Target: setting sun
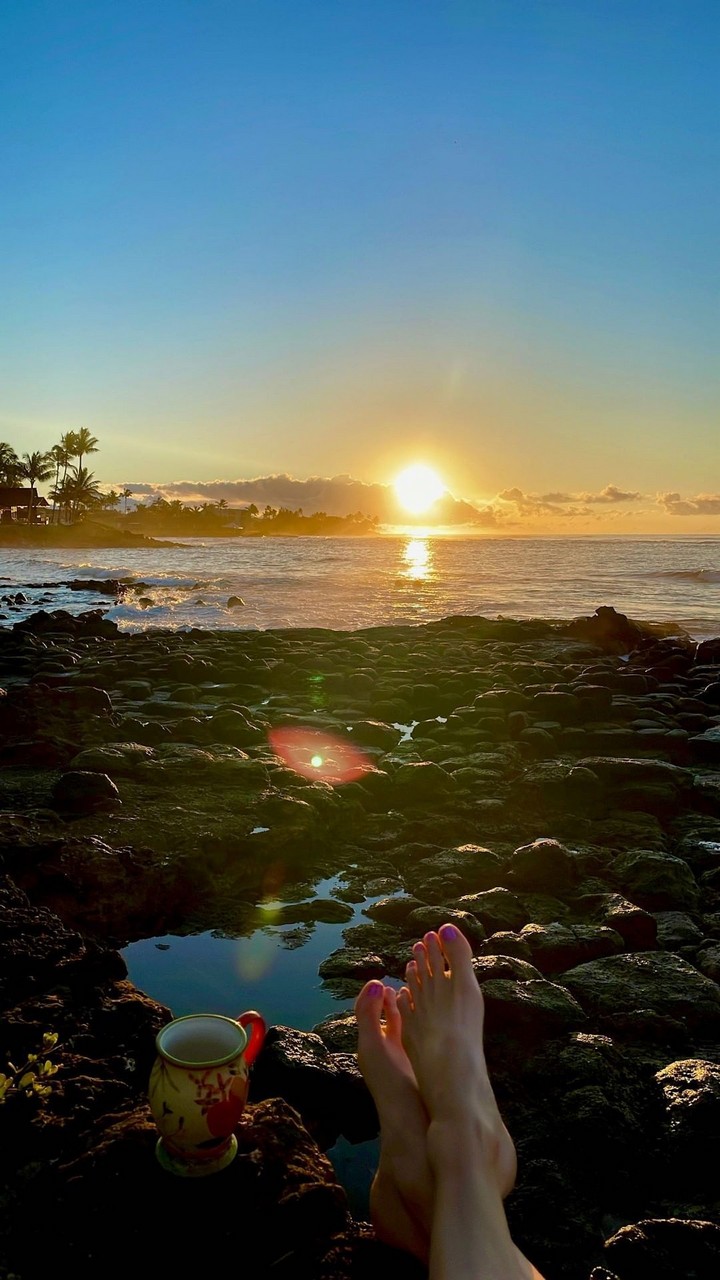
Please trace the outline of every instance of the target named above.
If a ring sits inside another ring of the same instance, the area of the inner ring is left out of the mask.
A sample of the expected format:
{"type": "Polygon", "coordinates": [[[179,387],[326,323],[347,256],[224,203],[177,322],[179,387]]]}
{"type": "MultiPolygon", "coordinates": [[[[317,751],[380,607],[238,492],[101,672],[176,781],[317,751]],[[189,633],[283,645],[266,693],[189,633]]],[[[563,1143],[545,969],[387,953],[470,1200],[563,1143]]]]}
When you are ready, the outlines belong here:
{"type": "Polygon", "coordinates": [[[428,510],[445,492],[445,487],[437,473],[426,465],[417,464],[404,469],[396,479],[394,485],[396,495],[399,502],[405,510],[413,514],[420,514],[428,510]]]}

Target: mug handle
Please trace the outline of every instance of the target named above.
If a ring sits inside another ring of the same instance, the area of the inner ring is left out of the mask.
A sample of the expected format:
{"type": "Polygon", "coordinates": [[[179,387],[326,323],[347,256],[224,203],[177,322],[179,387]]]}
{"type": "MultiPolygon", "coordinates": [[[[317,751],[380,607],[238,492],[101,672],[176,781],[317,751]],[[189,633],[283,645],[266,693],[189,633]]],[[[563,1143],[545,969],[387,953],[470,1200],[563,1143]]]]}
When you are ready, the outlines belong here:
{"type": "Polygon", "coordinates": [[[236,1020],[246,1031],[248,1038],[244,1054],[244,1059],[248,1066],[252,1065],[260,1050],[264,1041],[267,1029],[265,1021],[257,1011],[251,1010],[240,1015],[236,1020]]]}

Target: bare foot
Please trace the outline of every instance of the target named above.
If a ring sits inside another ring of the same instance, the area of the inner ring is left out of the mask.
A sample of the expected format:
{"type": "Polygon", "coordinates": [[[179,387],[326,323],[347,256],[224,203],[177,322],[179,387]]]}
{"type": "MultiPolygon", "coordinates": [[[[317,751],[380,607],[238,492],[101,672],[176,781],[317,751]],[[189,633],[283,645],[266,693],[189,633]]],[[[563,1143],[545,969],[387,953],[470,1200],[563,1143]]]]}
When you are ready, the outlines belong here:
{"type": "Polygon", "coordinates": [[[386,1243],[411,1253],[427,1264],[429,1254],[429,1236],[433,1204],[433,1179],[427,1155],[428,1116],[419,1094],[413,1071],[401,1040],[401,1021],[394,990],[374,980],[367,983],[357,998],[355,1009],[359,1035],[358,1064],[375,1102],[380,1122],[380,1161],[370,1194],[371,1214],[377,1237],[386,1243]]]}
{"type": "MultiPolygon", "coordinates": [[[[500,1115],[488,1075],[483,1045],[484,1000],[473,969],[471,946],[453,925],[444,925],[438,933],[430,932],[413,949],[414,958],[406,968],[406,983],[396,998],[402,1022],[402,1039],[433,1129],[445,1134],[451,1130],[472,1128],[488,1172],[504,1197],[513,1187],[516,1174],[515,1147],[500,1115]]],[[[428,1133],[428,1152],[432,1168],[434,1134],[428,1133]]]]}

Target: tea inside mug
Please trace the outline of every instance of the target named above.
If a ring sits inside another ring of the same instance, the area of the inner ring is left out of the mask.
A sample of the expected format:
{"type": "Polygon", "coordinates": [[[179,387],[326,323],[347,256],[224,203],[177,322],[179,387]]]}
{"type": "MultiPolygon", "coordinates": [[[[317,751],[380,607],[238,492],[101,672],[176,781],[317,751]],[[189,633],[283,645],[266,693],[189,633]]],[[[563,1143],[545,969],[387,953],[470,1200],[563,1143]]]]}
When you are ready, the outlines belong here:
{"type": "Polygon", "coordinates": [[[157,1048],[164,1056],[181,1065],[197,1066],[204,1065],[219,1065],[230,1060],[245,1048],[247,1038],[244,1029],[231,1019],[216,1015],[191,1015],[172,1022],[162,1029],[157,1038],[157,1048]]]}

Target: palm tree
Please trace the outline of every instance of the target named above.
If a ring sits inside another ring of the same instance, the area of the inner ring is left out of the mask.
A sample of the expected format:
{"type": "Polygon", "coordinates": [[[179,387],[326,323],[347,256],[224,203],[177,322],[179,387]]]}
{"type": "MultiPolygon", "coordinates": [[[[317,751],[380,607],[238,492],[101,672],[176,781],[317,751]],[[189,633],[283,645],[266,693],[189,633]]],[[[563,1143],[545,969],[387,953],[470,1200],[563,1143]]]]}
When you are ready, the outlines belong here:
{"type": "MultiPolygon", "coordinates": [[[[60,484],[60,470],[63,469],[63,478],[66,478],[71,456],[65,443],[67,437],[63,436],[59,444],[55,444],[49,452],[49,457],[55,465],[56,470],[54,487],[56,491],[60,484]]],[[[56,500],[53,498],[53,508],[50,522],[54,522],[56,509],[56,500]]]]}
{"type": "Polygon", "coordinates": [[[90,434],[89,429],[83,427],[76,432],[70,433],[73,439],[74,447],[73,453],[78,457],[78,471],[82,470],[82,461],[84,456],[98,451],[98,443],[96,438],[90,434]]]}
{"type": "Polygon", "coordinates": [[[124,514],[127,515],[127,501],[130,496],[133,496],[133,491],[126,487],[122,491],[121,497],[124,501],[124,514]]]}
{"type": "Polygon", "coordinates": [[[72,477],[66,475],[51,489],[49,495],[53,501],[53,512],[57,504],[58,519],[60,523],[63,512],[67,520],[70,518],[72,506],[72,488],[73,482],[72,477]]]}
{"type": "Polygon", "coordinates": [[[8,444],[4,442],[0,442],[0,480],[6,485],[12,486],[16,483],[19,476],[20,461],[14,449],[8,444]]]}
{"type": "Polygon", "coordinates": [[[48,453],[35,451],[31,454],[24,454],[19,469],[20,476],[28,479],[30,483],[30,493],[28,507],[28,520],[29,524],[34,524],[34,486],[36,481],[45,481],[51,478],[53,471],[52,459],[48,453]]]}
{"type": "Polygon", "coordinates": [[[96,505],[101,496],[95,480],[94,474],[81,467],[76,467],[68,485],[73,513],[77,514],[82,509],[86,509],[96,505]]]}

